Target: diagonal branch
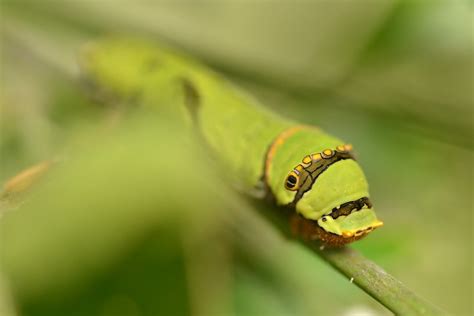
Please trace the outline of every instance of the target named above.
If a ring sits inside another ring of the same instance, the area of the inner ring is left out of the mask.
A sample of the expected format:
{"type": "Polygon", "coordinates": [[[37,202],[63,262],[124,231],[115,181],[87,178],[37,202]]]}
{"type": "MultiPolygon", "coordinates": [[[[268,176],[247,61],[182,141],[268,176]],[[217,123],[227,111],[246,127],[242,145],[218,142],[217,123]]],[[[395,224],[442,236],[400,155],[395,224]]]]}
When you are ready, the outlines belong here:
{"type": "Polygon", "coordinates": [[[446,315],[447,313],[423,299],[410,290],[402,283],[373,262],[366,258],[357,251],[353,249],[348,248],[320,250],[320,248],[313,243],[306,244],[317,253],[322,258],[341,273],[347,277],[360,288],[372,297],[397,315],[446,315]]]}
{"type": "MultiPolygon", "coordinates": [[[[365,257],[357,251],[348,247],[330,249],[322,247],[318,241],[301,240],[300,241],[303,245],[311,250],[365,292],[396,315],[447,315],[448,313],[422,298],[409,289],[402,283],[379,266],[365,257]]],[[[294,238],[289,228],[289,218],[290,214],[279,209],[272,208],[260,201],[254,202],[255,208],[267,219],[271,222],[285,235],[294,238]]]]}

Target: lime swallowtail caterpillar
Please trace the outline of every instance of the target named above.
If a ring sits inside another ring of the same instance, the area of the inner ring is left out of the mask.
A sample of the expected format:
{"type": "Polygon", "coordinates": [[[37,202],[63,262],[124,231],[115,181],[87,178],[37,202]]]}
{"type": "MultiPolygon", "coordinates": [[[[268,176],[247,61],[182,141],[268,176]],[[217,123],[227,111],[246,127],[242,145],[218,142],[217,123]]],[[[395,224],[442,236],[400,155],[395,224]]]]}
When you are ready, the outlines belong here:
{"type": "Polygon", "coordinates": [[[94,87],[113,93],[124,99],[138,96],[149,105],[173,107],[193,128],[198,130],[207,145],[232,177],[250,191],[263,181],[266,193],[276,204],[292,209],[295,215],[292,224],[295,231],[306,238],[319,239],[325,245],[340,246],[359,239],[383,224],[377,218],[369,198],[367,181],[359,165],[354,159],[351,146],[315,127],[300,125],[277,116],[263,109],[258,102],[207,68],[187,58],[155,44],[145,41],[118,39],[107,39],[88,46],[81,57],[81,66],[85,77],[94,87]]]}

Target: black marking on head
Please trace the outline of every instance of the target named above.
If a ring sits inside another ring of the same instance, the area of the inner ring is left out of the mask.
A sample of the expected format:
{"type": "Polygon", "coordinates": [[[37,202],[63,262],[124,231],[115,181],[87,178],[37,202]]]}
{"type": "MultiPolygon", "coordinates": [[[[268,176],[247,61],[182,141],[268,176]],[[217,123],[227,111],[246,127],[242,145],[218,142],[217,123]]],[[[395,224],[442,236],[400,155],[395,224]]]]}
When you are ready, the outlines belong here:
{"type": "Polygon", "coordinates": [[[290,186],[293,187],[297,182],[297,178],[292,175],[290,175],[287,180],[287,183],[292,185],[290,186]]]}
{"type": "Polygon", "coordinates": [[[354,211],[355,212],[360,210],[364,208],[366,205],[368,209],[372,209],[372,205],[368,197],[364,197],[357,200],[351,201],[341,204],[338,208],[334,208],[330,214],[328,215],[335,219],[336,219],[340,216],[346,216],[350,214],[354,211]]]}
{"type": "Polygon", "coordinates": [[[192,120],[196,123],[197,123],[197,116],[200,105],[200,96],[197,89],[193,83],[189,79],[185,78],[181,78],[181,81],[184,92],[184,103],[191,116],[192,120]]]}
{"type": "Polygon", "coordinates": [[[304,169],[309,175],[304,182],[298,189],[293,201],[289,205],[297,206],[296,204],[303,196],[306,192],[310,191],[319,176],[331,166],[338,161],[348,159],[354,159],[351,153],[346,152],[342,153],[335,151],[333,151],[334,154],[329,158],[325,158],[317,162],[318,165],[314,168],[314,164],[304,169]],[[311,184],[305,189],[305,185],[307,180],[311,180],[311,184]],[[312,167],[315,170],[311,170],[312,167]]]}
{"type": "Polygon", "coordinates": [[[296,202],[300,200],[305,192],[307,192],[311,187],[314,182],[314,180],[310,173],[308,175],[300,186],[300,189],[297,190],[293,201],[294,202],[290,203],[296,205],[296,202]],[[312,183],[311,184],[307,190],[304,190],[304,187],[307,185],[308,181],[312,183]]]}

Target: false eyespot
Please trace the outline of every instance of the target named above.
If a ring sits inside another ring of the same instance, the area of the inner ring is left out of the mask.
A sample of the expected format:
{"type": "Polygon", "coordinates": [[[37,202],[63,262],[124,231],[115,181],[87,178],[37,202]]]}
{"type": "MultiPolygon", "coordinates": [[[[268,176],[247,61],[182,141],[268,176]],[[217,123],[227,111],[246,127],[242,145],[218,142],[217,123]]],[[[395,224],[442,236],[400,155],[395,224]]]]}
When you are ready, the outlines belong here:
{"type": "Polygon", "coordinates": [[[291,171],[287,176],[285,182],[285,188],[288,190],[293,191],[297,191],[299,187],[300,177],[302,169],[303,171],[303,166],[300,164],[291,171]]]}
{"type": "Polygon", "coordinates": [[[285,180],[284,185],[287,190],[293,191],[297,191],[301,186],[301,181],[302,175],[301,173],[305,170],[311,173],[312,172],[310,167],[314,163],[321,163],[321,160],[326,161],[331,159],[337,155],[345,154],[349,153],[352,149],[352,145],[339,145],[334,150],[328,148],[319,153],[314,153],[306,156],[302,159],[301,163],[297,165],[294,169],[290,171],[285,180]]]}

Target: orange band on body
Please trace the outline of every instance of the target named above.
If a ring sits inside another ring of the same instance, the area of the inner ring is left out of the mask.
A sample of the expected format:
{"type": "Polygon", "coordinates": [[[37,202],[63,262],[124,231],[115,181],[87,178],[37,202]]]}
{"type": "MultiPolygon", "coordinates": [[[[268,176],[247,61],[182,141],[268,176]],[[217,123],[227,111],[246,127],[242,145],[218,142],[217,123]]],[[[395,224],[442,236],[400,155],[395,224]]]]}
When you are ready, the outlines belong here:
{"type": "Polygon", "coordinates": [[[264,177],[267,178],[267,175],[270,169],[273,158],[278,149],[284,144],[286,140],[297,132],[301,130],[311,128],[311,127],[306,126],[302,125],[298,125],[289,128],[280,133],[271,145],[267,153],[265,161],[265,170],[264,177]]]}

